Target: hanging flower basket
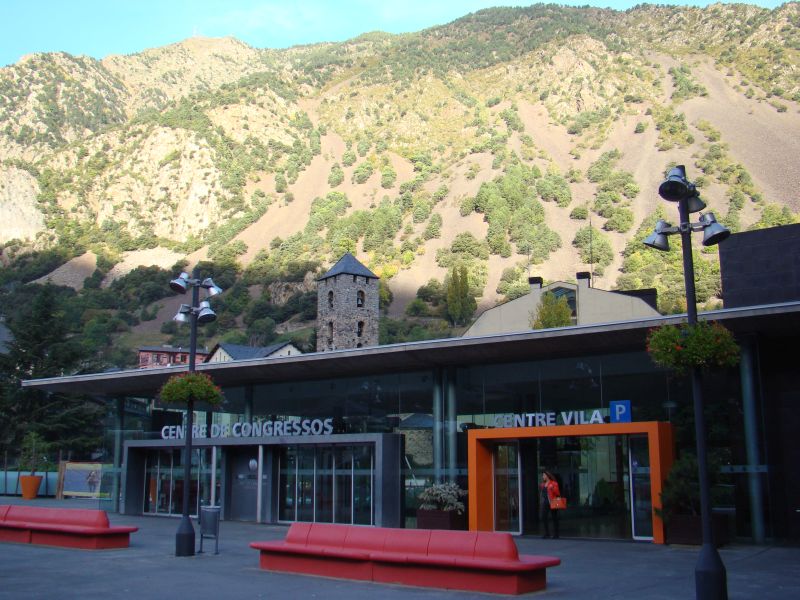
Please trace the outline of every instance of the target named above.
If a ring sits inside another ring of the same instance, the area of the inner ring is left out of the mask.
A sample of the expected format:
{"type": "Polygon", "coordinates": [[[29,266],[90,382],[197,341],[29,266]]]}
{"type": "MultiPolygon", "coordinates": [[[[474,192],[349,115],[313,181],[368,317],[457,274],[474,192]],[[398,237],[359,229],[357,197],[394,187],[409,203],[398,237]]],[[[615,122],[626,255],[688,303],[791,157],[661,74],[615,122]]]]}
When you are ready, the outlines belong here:
{"type": "Polygon", "coordinates": [[[687,324],[662,326],[650,330],[647,342],[647,349],[652,359],[657,365],[671,369],[679,373],[684,373],[691,367],[703,369],[731,367],[739,363],[740,349],[732,334],[728,329],[716,322],[700,322],[693,326],[687,324]]]}
{"type": "Polygon", "coordinates": [[[221,404],[224,399],[221,389],[213,381],[208,374],[196,373],[184,373],[173,376],[162,386],[159,395],[162,402],[174,404],[186,404],[191,399],[215,406],[221,404]]]}

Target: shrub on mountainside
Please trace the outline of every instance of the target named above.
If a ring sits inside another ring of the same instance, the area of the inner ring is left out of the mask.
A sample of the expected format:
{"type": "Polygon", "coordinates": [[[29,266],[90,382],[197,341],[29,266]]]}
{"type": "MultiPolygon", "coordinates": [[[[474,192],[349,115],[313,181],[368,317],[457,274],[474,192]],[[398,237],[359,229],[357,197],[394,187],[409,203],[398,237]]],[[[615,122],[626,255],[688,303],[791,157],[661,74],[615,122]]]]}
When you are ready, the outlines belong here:
{"type": "Polygon", "coordinates": [[[510,267],[504,269],[495,292],[504,296],[506,302],[530,293],[530,286],[527,280],[526,272],[524,268],[520,266],[510,267]]]}
{"type": "Polygon", "coordinates": [[[510,131],[516,131],[520,132],[524,130],[524,126],[515,107],[500,111],[500,116],[503,120],[510,131]]]}
{"type": "MultiPolygon", "coordinates": [[[[652,250],[643,244],[644,238],[651,234],[657,220],[666,218],[663,207],[659,207],[656,211],[644,219],[634,235],[628,242],[623,253],[622,273],[617,280],[617,288],[626,290],[654,287],[658,290],[658,307],[661,312],[670,313],[685,311],[685,297],[682,281],[683,276],[681,248],[679,244],[671,244],[670,250],[665,252],[652,250]]],[[[719,264],[717,254],[708,255],[693,250],[695,272],[697,301],[702,304],[717,297],[720,292],[719,264]]]]}
{"type": "Polygon", "coordinates": [[[391,165],[388,164],[381,168],[381,187],[385,189],[389,189],[393,187],[396,181],[397,177],[397,173],[391,165]]]}
{"type": "Polygon", "coordinates": [[[556,174],[548,174],[536,182],[536,189],[541,199],[548,202],[555,201],[559,207],[566,207],[571,203],[572,199],[571,191],[567,182],[564,178],[556,174]]]}
{"type": "Polygon", "coordinates": [[[697,96],[707,96],[707,90],[692,78],[691,69],[685,64],[677,67],[673,67],[669,69],[668,73],[672,76],[674,89],[672,96],[672,100],[679,102],[697,96]]]}
{"type": "Polygon", "coordinates": [[[683,148],[694,143],[694,138],[689,131],[684,114],[675,112],[671,107],[653,107],[653,114],[659,135],[658,149],[664,151],[669,150],[675,147],[683,148]]]}
{"type": "Polygon", "coordinates": [[[570,218],[574,220],[586,220],[588,217],[588,209],[587,205],[584,204],[577,206],[572,210],[570,214],[570,218]]]}
{"type": "Polygon", "coordinates": [[[633,224],[634,217],[633,213],[630,209],[623,207],[616,207],[613,212],[613,213],[603,226],[604,229],[608,231],[615,231],[621,233],[629,231],[633,224]]]}
{"type": "Polygon", "coordinates": [[[431,214],[431,216],[422,236],[426,240],[438,238],[441,236],[441,230],[443,222],[442,216],[438,213],[431,214]]]}
{"type": "Polygon", "coordinates": [[[331,167],[331,171],[328,177],[328,184],[332,187],[336,187],[341,184],[344,180],[344,173],[342,169],[337,162],[331,167]]]}
{"type": "Polygon", "coordinates": [[[419,323],[412,321],[390,319],[386,317],[382,317],[379,322],[379,344],[389,344],[418,341],[450,337],[452,333],[446,321],[438,320],[432,323],[426,319],[426,323],[419,323]]]}
{"type": "Polygon", "coordinates": [[[352,150],[348,150],[343,153],[342,158],[342,164],[347,167],[352,166],[356,161],[356,154],[352,150]]]}
{"type": "Polygon", "coordinates": [[[370,161],[365,161],[357,166],[353,173],[352,178],[353,181],[358,184],[362,184],[366,182],[373,173],[374,171],[374,167],[370,161]]]}
{"type": "Polygon", "coordinates": [[[602,275],[605,269],[613,260],[613,251],[610,244],[604,234],[590,225],[579,229],[572,243],[574,247],[578,248],[581,262],[592,265],[592,273],[598,275],[602,275]]]}

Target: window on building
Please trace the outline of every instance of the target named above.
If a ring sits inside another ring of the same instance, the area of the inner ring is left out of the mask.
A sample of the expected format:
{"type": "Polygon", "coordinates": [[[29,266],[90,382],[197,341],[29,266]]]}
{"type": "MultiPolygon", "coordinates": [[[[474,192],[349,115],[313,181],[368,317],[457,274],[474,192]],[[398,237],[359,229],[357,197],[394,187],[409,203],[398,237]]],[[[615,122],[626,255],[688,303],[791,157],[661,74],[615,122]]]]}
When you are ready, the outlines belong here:
{"type": "Polygon", "coordinates": [[[334,300],[334,295],[333,291],[329,291],[328,294],[328,304],[330,308],[333,308],[334,300]]]}
{"type": "Polygon", "coordinates": [[[360,320],[357,324],[357,335],[358,337],[362,337],[364,329],[364,322],[360,320]]]}
{"type": "Polygon", "coordinates": [[[333,340],[333,324],[332,322],[328,322],[327,329],[328,327],[328,344],[332,346],[333,340]]]}
{"type": "Polygon", "coordinates": [[[360,344],[359,342],[356,347],[359,348],[363,347],[362,346],[361,342],[360,344]]]}
{"type": "Polygon", "coordinates": [[[571,316],[573,325],[577,323],[576,295],[575,290],[562,287],[556,287],[550,291],[555,295],[556,298],[566,297],[568,305],[571,311],[571,316]]]}
{"type": "Polygon", "coordinates": [[[357,275],[353,275],[353,282],[356,283],[357,281],[357,275]]]}
{"type": "Polygon", "coordinates": [[[365,299],[365,295],[363,291],[359,290],[357,293],[357,307],[363,307],[364,305],[365,299]]]}

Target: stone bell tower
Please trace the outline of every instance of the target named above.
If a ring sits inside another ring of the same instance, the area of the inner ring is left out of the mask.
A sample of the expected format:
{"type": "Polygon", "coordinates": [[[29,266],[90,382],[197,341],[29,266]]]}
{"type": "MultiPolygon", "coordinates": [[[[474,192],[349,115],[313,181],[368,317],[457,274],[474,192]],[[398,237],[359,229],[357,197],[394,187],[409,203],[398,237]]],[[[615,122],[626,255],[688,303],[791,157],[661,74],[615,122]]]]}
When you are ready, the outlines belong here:
{"type": "Polygon", "coordinates": [[[317,314],[317,352],[325,351],[356,348],[378,345],[379,299],[379,278],[362,264],[352,254],[347,253],[324,275],[317,280],[318,305],[317,314]]]}

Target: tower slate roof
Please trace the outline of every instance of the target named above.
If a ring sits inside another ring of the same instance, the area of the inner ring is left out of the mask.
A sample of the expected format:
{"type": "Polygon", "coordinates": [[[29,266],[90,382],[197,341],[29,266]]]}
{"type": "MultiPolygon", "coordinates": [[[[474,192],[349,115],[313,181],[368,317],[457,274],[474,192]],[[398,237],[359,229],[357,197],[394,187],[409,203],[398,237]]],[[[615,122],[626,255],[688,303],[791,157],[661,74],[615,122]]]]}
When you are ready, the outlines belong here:
{"type": "Polygon", "coordinates": [[[319,281],[342,274],[356,275],[376,279],[380,278],[372,272],[359,261],[350,253],[345,253],[339,260],[326,274],[318,278],[319,281]]]}

